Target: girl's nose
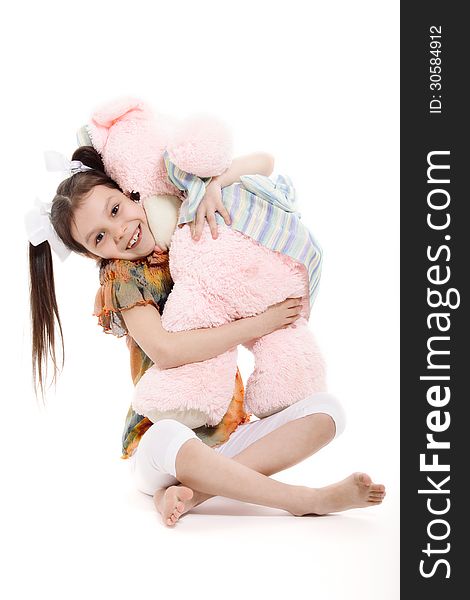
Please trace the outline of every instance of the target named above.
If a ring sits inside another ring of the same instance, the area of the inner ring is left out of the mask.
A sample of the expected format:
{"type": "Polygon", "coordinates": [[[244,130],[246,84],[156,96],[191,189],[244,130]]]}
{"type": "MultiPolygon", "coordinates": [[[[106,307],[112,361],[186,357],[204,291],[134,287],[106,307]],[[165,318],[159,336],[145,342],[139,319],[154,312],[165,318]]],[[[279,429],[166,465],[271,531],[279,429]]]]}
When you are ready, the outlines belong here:
{"type": "Polygon", "coordinates": [[[120,242],[126,231],[126,227],[124,225],[116,224],[115,229],[114,227],[113,237],[116,243],[120,242]]]}

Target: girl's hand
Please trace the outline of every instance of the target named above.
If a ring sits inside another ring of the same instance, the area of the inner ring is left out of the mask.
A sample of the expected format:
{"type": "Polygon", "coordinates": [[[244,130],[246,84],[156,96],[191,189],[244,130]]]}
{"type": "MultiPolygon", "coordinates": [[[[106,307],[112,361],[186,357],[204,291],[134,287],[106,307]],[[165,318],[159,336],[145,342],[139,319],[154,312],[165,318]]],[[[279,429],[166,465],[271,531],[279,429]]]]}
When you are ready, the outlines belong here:
{"type": "Polygon", "coordinates": [[[190,224],[191,234],[194,240],[199,240],[204,224],[205,218],[209,225],[213,239],[217,239],[217,224],[215,218],[215,213],[218,212],[223,217],[226,224],[230,226],[230,216],[223,204],[221,192],[221,186],[214,177],[206,188],[206,193],[197,210],[195,220],[190,224]]]}
{"type": "Polygon", "coordinates": [[[282,302],[271,306],[264,312],[253,318],[256,320],[255,329],[255,339],[271,333],[276,330],[288,327],[299,318],[302,305],[302,298],[288,298],[282,302]]]}

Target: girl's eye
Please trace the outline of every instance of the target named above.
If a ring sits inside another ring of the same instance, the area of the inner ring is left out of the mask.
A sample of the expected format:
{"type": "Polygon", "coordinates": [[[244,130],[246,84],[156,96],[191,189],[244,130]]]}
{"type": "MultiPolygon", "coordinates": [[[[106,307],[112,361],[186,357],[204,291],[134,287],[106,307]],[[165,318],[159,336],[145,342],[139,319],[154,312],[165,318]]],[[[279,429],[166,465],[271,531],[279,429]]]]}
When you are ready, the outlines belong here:
{"type": "Polygon", "coordinates": [[[117,213],[119,208],[119,205],[115,205],[112,209],[111,213],[114,217],[117,213]]]}

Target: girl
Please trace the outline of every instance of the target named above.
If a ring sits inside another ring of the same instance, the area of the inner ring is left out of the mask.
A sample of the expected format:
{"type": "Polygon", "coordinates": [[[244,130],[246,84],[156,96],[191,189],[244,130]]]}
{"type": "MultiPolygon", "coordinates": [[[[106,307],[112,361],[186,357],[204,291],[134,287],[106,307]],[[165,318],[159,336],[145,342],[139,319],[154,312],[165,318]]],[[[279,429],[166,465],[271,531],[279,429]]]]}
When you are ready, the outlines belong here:
{"type": "MultiPolygon", "coordinates": [[[[54,291],[51,246],[60,250],[61,246],[99,261],[101,286],[94,309],[104,330],[119,336],[126,335],[131,357],[131,369],[134,384],[153,363],[169,368],[214,357],[234,346],[255,339],[294,322],[300,313],[300,299],[288,299],[258,315],[215,328],[173,333],[166,332],[161,325],[160,315],[172,286],[168,265],[168,255],[155,246],[138,194],[124,195],[116,183],[106,175],[99,155],[92,147],[81,147],[72,156],[73,174],[59,185],[50,213],[50,229],[40,234],[30,228],[31,309],[33,333],[33,374],[43,392],[45,363],[50,355],[54,366],[54,379],[57,372],[54,329],[56,320],[63,345],[61,325],[54,291]]],[[[237,373],[232,401],[221,422],[215,427],[202,427],[192,430],[177,421],[166,419],[153,423],[129,409],[123,440],[123,458],[129,458],[140,490],[152,496],[165,524],[173,525],[182,514],[214,495],[222,495],[242,501],[285,509],[294,515],[319,514],[381,504],[385,494],[384,486],[373,483],[366,473],[355,473],[341,482],[319,489],[284,484],[268,477],[303,460],[331,441],[344,428],[344,416],[340,405],[331,394],[319,393],[266,418],[251,423],[244,408],[240,377],[237,373]]],[[[192,231],[196,238],[206,217],[215,237],[214,212],[219,212],[228,224],[228,216],[220,200],[220,189],[237,181],[241,175],[255,172],[269,176],[272,171],[272,159],[262,153],[234,160],[228,170],[209,184],[192,231]]]]}

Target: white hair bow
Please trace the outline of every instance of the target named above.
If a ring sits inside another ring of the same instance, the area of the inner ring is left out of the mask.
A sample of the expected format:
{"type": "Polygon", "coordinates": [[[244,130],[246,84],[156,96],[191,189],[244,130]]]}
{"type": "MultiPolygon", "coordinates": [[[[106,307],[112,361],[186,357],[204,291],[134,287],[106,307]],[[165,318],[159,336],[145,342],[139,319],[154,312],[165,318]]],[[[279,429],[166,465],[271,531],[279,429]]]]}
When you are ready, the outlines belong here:
{"type": "MultiPolygon", "coordinates": [[[[51,247],[63,262],[68,257],[71,252],[65,245],[59,237],[53,227],[50,218],[52,203],[45,203],[36,198],[34,206],[25,216],[25,225],[30,243],[35,246],[47,241],[51,247]]],[[[66,156],[54,151],[46,151],[44,154],[47,171],[60,171],[66,173],[70,176],[82,171],[92,170],[92,168],[85,165],[79,160],[70,161],[66,156]]]]}
{"type": "Polygon", "coordinates": [[[50,218],[52,203],[45,203],[36,198],[34,206],[25,216],[25,224],[29,240],[32,245],[36,246],[47,240],[51,247],[59,257],[61,261],[65,260],[71,252],[58,236],[53,227],[50,218]]]}
{"type": "Polygon", "coordinates": [[[92,168],[85,165],[80,161],[78,160],[71,161],[65,156],[55,151],[46,151],[44,154],[46,165],[46,169],[49,171],[59,171],[64,172],[71,176],[71,175],[88,170],[92,170],[92,168]]]}

